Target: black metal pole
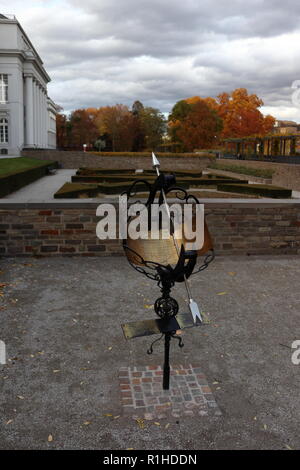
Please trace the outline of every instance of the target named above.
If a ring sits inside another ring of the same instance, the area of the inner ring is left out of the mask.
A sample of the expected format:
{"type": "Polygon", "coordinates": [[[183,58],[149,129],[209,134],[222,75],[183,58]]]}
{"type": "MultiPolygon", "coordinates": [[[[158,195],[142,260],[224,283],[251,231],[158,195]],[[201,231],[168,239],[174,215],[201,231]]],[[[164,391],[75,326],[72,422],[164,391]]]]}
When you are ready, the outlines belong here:
{"type": "Polygon", "coordinates": [[[170,374],[169,355],[170,347],[171,333],[167,332],[166,334],[165,332],[165,352],[164,361],[163,380],[163,389],[165,390],[169,390],[170,374]]]}

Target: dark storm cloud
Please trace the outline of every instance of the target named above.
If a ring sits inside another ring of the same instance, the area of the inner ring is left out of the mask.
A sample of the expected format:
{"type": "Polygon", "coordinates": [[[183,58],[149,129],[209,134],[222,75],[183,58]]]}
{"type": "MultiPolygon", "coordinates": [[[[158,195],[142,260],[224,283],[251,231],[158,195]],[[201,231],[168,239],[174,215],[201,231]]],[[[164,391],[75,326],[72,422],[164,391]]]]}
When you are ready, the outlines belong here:
{"type": "Polygon", "coordinates": [[[46,67],[53,80],[49,87],[52,97],[67,110],[82,106],[98,106],[120,102],[130,105],[136,98],[167,113],[177,100],[193,95],[215,96],[224,91],[230,91],[238,87],[245,87],[262,97],[268,109],[279,110],[282,116],[300,114],[291,104],[291,83],[299,77],[300,3],[290,0],[284,2],[277,0],[226,1],[190,0],[69,0],[45,2],[39,0],[38,7],[33,8],[36,2],[29,1],[29,5],[19,7],[19,18],[42,57],[46,67]]]}

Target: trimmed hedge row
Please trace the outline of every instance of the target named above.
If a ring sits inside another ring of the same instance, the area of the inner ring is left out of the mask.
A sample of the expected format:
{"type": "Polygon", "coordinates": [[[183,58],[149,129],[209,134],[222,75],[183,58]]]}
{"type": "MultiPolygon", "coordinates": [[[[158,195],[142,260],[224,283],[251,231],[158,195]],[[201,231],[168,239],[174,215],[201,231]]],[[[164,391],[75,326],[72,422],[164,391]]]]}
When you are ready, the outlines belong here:
{"type": "MultiPolygon", "coordinates": [[[[120,175],[124,175],[128,174],[133,175],[139,175],[142,179],[143,175],[156,175],[155,170],[143,170],[143,172],[136,173],[134,169],[118,169],[96,168],[79,168],[76,173],[77,176],[101,176],[107,174],[115,175],[114,174],[120,175]]],[[[176,170],[176,176],[181,176],[202,177],[202,171],[192,170],[176,170]]],[[[166,170],[165,173],[171,172],[171,170],[166,170]]]]}
{"type": "Polygon", "coordinates": [[[20,170],[15,172],[0,176],[0,197],[4,197],[9,194],[16,191],[25,186],[46,175],[50,169],[58,168],[58,162],[54,161],[46,161],[37,166],[27,169],[20,170]]]}
{"type": "Polygon", "coordinates": [[[217,190],[220,191],[229,192],[245,194],[253,194],[265,197],[278,198],[291,198],[292,190],[274,186],[270,185],[254,184],[244,185],[246,184],[217,184],[217,190]]]}
{"type": "MultiPolygon", "coordinates": [[[[132,182],[141,179],[145,179],[151,183],[155,181],[157,175],[154,174],[150,175],[137,174],[129,175],[101,175],[100,174],[93,176],[91,175],[87,176],[75,175],[70,178],[73,183],[103,183],[107,182],[107,184],[112,183],[128,181],[132,182]]],[[[233,178],[219,177],[215,178],[207,177],[194,177],[190,176],[186,177],[182,176],[176,178],[176,185],[180,186],[185,185],[185,187],[189,187],[190,185],[197,186],[217,185],[217,183],[234,183],[247,184],[248,181],[241,180],[233,178]]]]}
{"type": "MultiPolygon", "coordinates": [[[[119,194],[127,190],[132,183],[132,181],[127,181],[123,183],[92,184],[82,183],[83,184],[75,183],[66,183],[54,194],[54,198],[89,198],[101,196],[104,194],[108,195],[119,194]]],[[[143,192],[148,190],[147,186],[141,183],[138,187],[135,188],[137,192],[143,192]]]]}

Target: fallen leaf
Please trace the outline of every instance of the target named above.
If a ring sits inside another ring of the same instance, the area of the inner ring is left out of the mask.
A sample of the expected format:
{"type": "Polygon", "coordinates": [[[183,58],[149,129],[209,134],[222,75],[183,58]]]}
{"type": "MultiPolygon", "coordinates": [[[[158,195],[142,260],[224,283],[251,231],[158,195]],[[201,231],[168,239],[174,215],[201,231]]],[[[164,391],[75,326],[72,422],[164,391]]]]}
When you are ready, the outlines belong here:
{"type": "Polygon", "coordinates": [[[220,292],[216,294],[218,295],[225,295],[228,293],[225,291],[224,292],[220,292]]]}
{"type": "Polygon", "coordinates": [[[145,304],[144,307],[146,309],[151,309],[155,306],[153,305],[151,305],[145,304]]]}
{"type": "Polygon", "coordinates": [[[112,350],[112,346],[111,346],[107,348],[109,349],[107,350],[112,350]]]}
{"type": "Polygon", "coordinates": [[[155,425],[160,426],[160,423],[158,422],[154,422],[155,425]]]}
{"type": "Polygon", "coordinates": [[[114,415],[110,413],[107,413],[102,416],[111,417],[114,415]]]}
{"type": "Polygon", "coordinates": [[[293,450],[289,445],[285,444],[285,447],[289,450],[293,450]]]}
{"type": "Polygon", "coordinates": [[[14,421],[11,419],[7,421],[6,424],[7,425],[8,425],[14,421]]]}
{"type": "Polygon", "coordinates": [[[52,442],[53,441],[53,437],[50,433],[48,437],[48,442],[52,442]]]}
{"type": "Polygon", "coordinates": [[[265,423],[263,427],[264,427],[264,431],[265,430],[267,429],[267,425],[265,423]]]}
{"type": "Polygon", "coordinates": [[[236,272],[228,272],[229,275],[234,276],[236,275],[236,272]]]}
{"type": "Polygon", "coordinates": [[[24,396],[19,396],[19,395],[16,397],[22,400],[24,399],[24,396]]]}
{"type": "Polygon", "coordinates": [[[115,418],[113,419],[117,419],[121,416],[119,415],[113,417],[115,418]]]}
{"type": "Polygon", "coordinates": [[[136,421],[139,427],[142,429],[145,427],[144,419],[140,418],[137,418],[136,421]]]}
{"type": "Polygon", "coordinates": [[[60,370],[53,370],[53,374],[54,373],[60,372],[60,370]]]}
{"type": "Polygon", "coordinates": [[[169,429],[168,428],[170,425],[170,423],[167,423],[165,427],[165,429],[169,429]]]}
{"type": "Polygon", "coordinates": [[[86,426],[88,425],[92,423],[90,421],[86,421],[82,424],[86,426]]]}

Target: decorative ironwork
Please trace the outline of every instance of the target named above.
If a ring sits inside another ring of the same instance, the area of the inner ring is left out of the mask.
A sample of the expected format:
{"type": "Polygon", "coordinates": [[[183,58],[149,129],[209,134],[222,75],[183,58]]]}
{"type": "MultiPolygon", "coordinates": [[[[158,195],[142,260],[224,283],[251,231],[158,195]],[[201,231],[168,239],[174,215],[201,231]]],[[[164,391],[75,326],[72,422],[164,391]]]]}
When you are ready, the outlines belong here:
{"type": "MultiPolygon", "coordinates": [[[[178,200],[182,203],[196,205],[200,203],[196,196],[187,192],[184,188],[177,187],[175,175],[160,173],[159,168],[159,163],[153,153],[153,166],[156,170],[157,177],[153,184],[143,179],[134,182],[125,193],[129,200],[136,197],[138,190],[138,185],[141,184],[148,189],[148,196],[145,204],[148,220],[148,230],[151,230],[151,217],[154,204],[166,207],[170,223],[170,236],[168,240],[157,241],[157,247],[147,245],[147,240],[132,240],[128,237],[123,240],[123,247],[130,265],[138,272],[157,282],[162,294],[155,302],[154,309],[160,320],[146,320],[142,322],[131,322],[123,325],[124,334],[127,339],[139,336],[155,334],[161,332],[161,337],[153,341],[147,351],[148,354],[152,354],[154,345],[164,337],[164,357],[163,388],[168,390],[170,378],[169,352],[171,339],[177,339],[180,349],[184,346],[181,336],[177,334],[178,330],[186,327],[197,326],[202,322],[201,314],[196,303],[192,298],[188,280],[191,275],[201,272],[213,261],[214,257],[213,247],[206,223],[204,223],[204,244],[200,249],[186,250],[184,240],[180,240],[180,245],[175,236],[174,220],[170,212],[167,197],[178,200]],[[190,314],[179,314],[179,307],[177,301],[169,295],[176,282],[184,282],[188,294],[190,314]],[[199,255],[203,255],[204,259],[201,265],[197,267],[197,259],[199,255]]],[[[163,229],[159,218],[159,230],[163,229]]],[[[128,225],[133,218],[128,216],[128,225]]],[[[133,202],[140,203],[140,199],[133,202]]]]}

